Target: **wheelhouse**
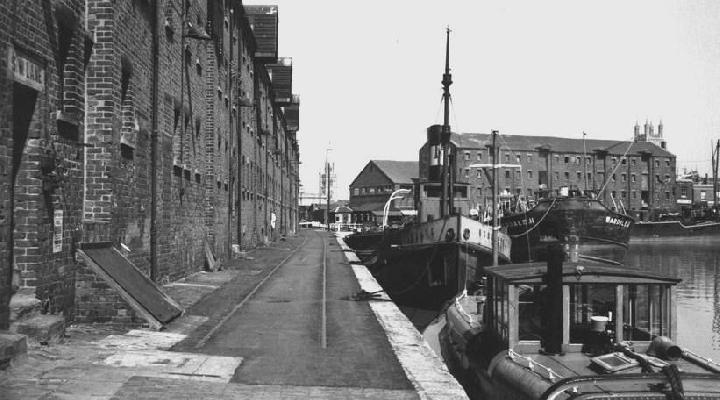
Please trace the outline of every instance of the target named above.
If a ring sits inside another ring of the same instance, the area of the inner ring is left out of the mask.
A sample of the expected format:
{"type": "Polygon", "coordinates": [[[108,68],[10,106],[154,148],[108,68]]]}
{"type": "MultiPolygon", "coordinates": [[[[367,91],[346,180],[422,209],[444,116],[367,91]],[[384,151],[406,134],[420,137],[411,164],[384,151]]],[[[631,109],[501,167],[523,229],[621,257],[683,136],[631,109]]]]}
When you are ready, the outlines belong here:
{"type": "Polygon", "coordinates": [[[637,345],[648,344],[656,336],[676,337],[674,292],[678,279],[625,267],[587,261],[565,262],[555,285],[548,284],[547,263],[515,264],[486,268],[487,283],[484,321],[487,329],[493,332],[504,346],[519,352],[539,352],[550,340],[560,340],[562,352],[590,352],[601,334],[608,343],[630,341],[637,345]],[[562,314],[557,312],[559,302],[550,304],[551,292],[555,286],[562,292],[556,294],[556,299],[562,298],[562,314]],[[554,326],[549,322],[554,318],[562,318],[554,326]],[[554,327],[562,326],[560,333],[554,327]]]}

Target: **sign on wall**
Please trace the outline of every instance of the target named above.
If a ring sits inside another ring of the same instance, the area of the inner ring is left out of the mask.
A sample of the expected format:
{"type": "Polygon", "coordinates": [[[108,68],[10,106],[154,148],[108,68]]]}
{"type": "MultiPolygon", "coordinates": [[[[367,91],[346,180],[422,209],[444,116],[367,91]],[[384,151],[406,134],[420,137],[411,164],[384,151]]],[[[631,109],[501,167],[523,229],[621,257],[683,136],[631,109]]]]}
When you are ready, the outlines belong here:
{"type": "Polygon", "coordinates": [[[44,90],[44,68],[40,63],[21,53],[17,52],[11,47],[9,52],[10,63],[12,67],[13,75],[15,81],[22,84],[30,87],[40,92],[44,90]]]}
{"type": "Polygon", "coordinates": [[[54,215],[54,223],[53,246],[53,253],[57,253],[62,251],[63,239],[63,210],[55,210],[54,215]]]}

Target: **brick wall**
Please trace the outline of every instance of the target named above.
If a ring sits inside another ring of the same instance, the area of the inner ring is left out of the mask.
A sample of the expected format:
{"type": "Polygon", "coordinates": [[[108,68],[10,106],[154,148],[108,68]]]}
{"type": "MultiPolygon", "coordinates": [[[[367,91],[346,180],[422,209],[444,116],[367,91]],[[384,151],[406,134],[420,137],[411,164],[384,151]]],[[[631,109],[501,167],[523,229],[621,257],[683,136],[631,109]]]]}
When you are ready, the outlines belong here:
{"type": "MultiPolygon", "coordinates": [[[[11,119],[12,113],[12,81],[7,79],[9,66],[5,62],[0,62],[0,329],[7,328],[9,321],[9,311],[8,306],[11,294],[12,254],[12,224],[13,212],[12,158],[13,140],[11,119]]],[[[10,4],[3,1],[0,5],[0,60],[7,60],[11,35],[8,29],[15,15],[11,15],[10,4]]]]}
{"type": "MultiPolygon", "coordinates": [[[[33,60],[44,73],[44,84],[35,91],[14,82],[5,62],[0,67],[0,207],[0,258],[13,262],[21,285],[33,287],[48,309],[84,321],[97,320],[136,323],[138,318],[87,269],[73,260],[76,243],[107,241],[130,248],[128,256],[142,272],[161,282],[178,279],[205,267],[204,242],[208,242],[217,257],[227,260],[232,243],[248,248],[259,244],[267,235],[271,211],[283,222],[296,202],[292,185],[283,185],[289,163],[282,164],[281,155],[288,145],[297,161],[297,141],[287,141],[281,110],[273,103],[271,85],[263,64],[254,62],[254,37],[241,4],[218,1],[189,0],[186,19],[197,33],[209,32],[211,40],[183,37],[181,0],[54,0],[26,3],[21,7],[0,3],[0,56],[6,61],[11,50],[33,60]]],[[[0,262],[0,326],[4,324],[11,264],[0,262]]]]}
{"type": "Polygon", "coordinates": [[[87,266],[81,265],[77,268],[75,285],[77,302],[75,314],[75,322],[99,322],[112,323],[127,326],[141,326],[145,321],[141,317],[137,316],[133,309],[129,307],[122,297],[87,266]]]}
{"type": "MultiPolygon", "coordinates": [[[[1,270],[3,285],[8,284],[14,268],[14,281],[20,286],[35,288],[36,296],[41,299],[46,310],[53,313],[65,312],[66,318],[72,318],[73,289],[72,278],[74,272],[73,245],[80,230],[82,165],[84,152],[79,140],[83,131],[84,85],[83,79],[85,40],[84,31],[80,23],[83,19],[83,2],[79,0],[55,0],[55,1],[23,3],[22,8],[13,2],[1,4],[0,46],[3,57],[0,90],[2,94],[0,154],[0,224],[3,228],[0,234],[0,255],[3,259],[1,270]],[[24,64],[26,71],[37,71],[33,78],[18,78],[6,70],[10,51],[18,62],[24,64]]],[[[0,325],[7,324],[2,308],[9,299],[9,291],[0,286],[0,325]]]]}

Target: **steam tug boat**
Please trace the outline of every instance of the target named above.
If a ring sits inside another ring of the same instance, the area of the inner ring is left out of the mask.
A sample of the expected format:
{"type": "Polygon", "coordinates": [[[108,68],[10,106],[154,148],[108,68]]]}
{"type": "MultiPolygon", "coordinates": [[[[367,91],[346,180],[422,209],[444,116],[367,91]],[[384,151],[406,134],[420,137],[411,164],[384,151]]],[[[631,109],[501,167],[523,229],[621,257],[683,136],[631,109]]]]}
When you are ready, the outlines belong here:
{"type": "Polygon", "coordinates": [[[442,356],[453,373],[464,386],[472,398],[487,400],[586,399],[720,399],[720,365],[676,344],[675,287],[679,279],[620,266],[588,260],[565,261],[562,245],[555,243],[549,248],[547,266],[543,263],[510,264],[484,268],[485,275],[471,291],[455,299],[445,311],[446,322],[439,335],[442,356]]]}
{"type": "MultiPolygon", "coordinates": [[[[419,177],[413,181],[414,204],[417,211],[417,221],[398,229],[386,229],[374,255],[376,261],[371,267],[371,271],[385,291],[397,305],[427,310],[441,311],[443,305],[463,291],[468,283],[475,281],[485,266],[509,262],[511,242],[509,236],[500,230],[497,218],[492,225],[470,217],[470,202],[468,198],[468,182],[457,182],[456,175],[457,148],[450,140],[449,109],[451,77],[449,65],[449,29],[447,35],[445,70],[443,80],[444,124],[430,126],[427,130],[427,141],[419,151],[419,177]]],[[[360,248],[362,243],[372,243],[372,238],[368,235],[357,238],[349,237],[351,248],[353,240],[360,248]]]]}
{"type": "Polygon", "coordinates": [[[512,262],[547,261],[547,242],[560,242],[567,245],[577,245],[577,250],[580,257],[621,263],[625,257],[634,221],[630,216],[612,211],[602,203],[592,192],[562,187],[558,196],[540,199],[536,206],[524,213],[519,213],[502,218],[501,223],[512,239],[512,262]]]}

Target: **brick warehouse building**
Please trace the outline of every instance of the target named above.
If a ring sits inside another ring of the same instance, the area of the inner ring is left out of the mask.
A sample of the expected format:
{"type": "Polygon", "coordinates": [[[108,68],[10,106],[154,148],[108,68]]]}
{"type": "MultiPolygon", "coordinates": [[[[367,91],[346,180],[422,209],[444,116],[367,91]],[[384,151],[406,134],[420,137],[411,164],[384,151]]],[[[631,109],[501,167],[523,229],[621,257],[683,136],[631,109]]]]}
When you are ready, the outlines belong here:
{"type": "MultiPolygon", "coordinates": [[[[498,140],[499,152],[499,163],[519,164],[521,168],[503,168],[499,174],[499,189],[516,197],[531,199],[542,189],[556,190],[562,186],[573,186],[580,189],[601,190],[600,197],[606,205],[620,207],[620,203],[633,217],[645,219],[652,210],[672,210],[676,208],[676,157],[666,150],[662,135],[662,123],[657,134],[647,123],[643,135],[636,124],[634,141],[617,141],[590,139],[515,135],[500,135],[498,140]]],[[[456,180],[469,183],[467,196],[472,206],[482,208],[490,204],[491,190],[489,183],[481,170],[469,166],[473,164],[492,163],[492,136],[488,134],[452,134],[453,152],[457,158],[456,180]]],[[[422,155],[429,150],[423,145],[420,160],[427,160],[422,155]]],[[[420,164],[421,173],[428,165],[420,164]]]]}
{"type": "Polygon", "coordinates": [[[124,248],[128,259],[155,282],[174,280],[204,268],[207,246],[219,259],[229,258],[234,244],[246,248],[297,230],[299,148],[297,142],[299,100],[291,92],[291,67],[277,58],[277,7],[243,7],[241,1],[203,0],[49,0],[41,3],[16,0],[0,3],[0,56],[7,61],[0,64],[0,239],[0,328],[7,327],[12,280],[24,290],[32,290],[49,313],[63,313],[66,320],[138,322],[133,314],[108,288],[98,284],[90,269],[76,261],[75,252],[80,243],[111,242],[116,248],[124,248]],[[268,64],[284,68],[275,85],[268,64]]]}

